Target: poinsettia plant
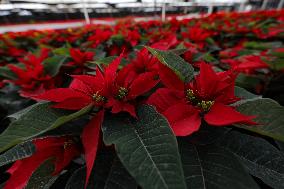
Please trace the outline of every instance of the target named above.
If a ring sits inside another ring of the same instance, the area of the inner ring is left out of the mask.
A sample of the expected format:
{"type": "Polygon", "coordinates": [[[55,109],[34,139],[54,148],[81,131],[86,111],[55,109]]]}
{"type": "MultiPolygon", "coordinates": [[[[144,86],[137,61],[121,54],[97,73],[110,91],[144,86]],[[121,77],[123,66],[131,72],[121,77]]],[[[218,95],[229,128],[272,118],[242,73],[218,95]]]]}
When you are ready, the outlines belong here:
{"type": "Polygon", "coordinates": [[[284,133],[283,82],[284,75],[283,52],[284,24],[283,11],[262,11],[245,13],[220,13],[195,19],[161,21],[133,22],[120,22],[116,26],[90,25],[76,29],[37,31],[4,34],[0,36],[0,88],[0,116],[2,120],[0,130],[0,186],[5,189],[24,188],[126,188],[132,189],[143,188],[148,189],[225,188],[284,188],[284,156],[283,151],[284,133]]]}

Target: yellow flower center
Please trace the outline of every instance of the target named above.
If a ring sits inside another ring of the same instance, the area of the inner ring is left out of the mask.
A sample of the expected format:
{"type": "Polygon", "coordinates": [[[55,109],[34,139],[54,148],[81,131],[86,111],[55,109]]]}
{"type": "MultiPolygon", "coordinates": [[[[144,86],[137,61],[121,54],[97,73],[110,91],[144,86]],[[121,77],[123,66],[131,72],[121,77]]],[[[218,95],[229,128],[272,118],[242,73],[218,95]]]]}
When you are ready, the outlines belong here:
{"type": "Polygon", "coordinates": [[[194,90],[188,89],[186,92],[186,96],[189,101],[195,101],[196,99],[195,95],[193,91],[194,90]]]}
{"type": "Polygon", "coordinates": [[[193,90],[192,89],[188,89],[186,92],[186,97],[190,103],[191,102],[194,105],[202,109],[203,111],[208,112],[214,104],[214,101],[208,100],[209,101],[199,99],[195,94],[193,90]]]}
{"type": "Polygon", "coordinates": [[[69,141],[64,142],[64,147],[63,145],[64,149],[66,149],[74,143],[72,140],[67,140],[69,141]]]}
{"type": "Polygon", "coordinates": [[[118,91],[117,99],[118,98],[120,100],[127,96],[128,92],[128,90],[126,88],[122,87],[120,87],[118,91]]]}
{"type": "Polygon", "coordinates": [[[214,103],[214,101],[206,101],[202,100],[202,101],[197,103],[197,106],[204,110],[206,112],[210,110],[214,103]]]}
{"type": "Polygon", "coordinates": [[[105,101],[105,97],[103,97],[103,96],[98,94],[98,92],[95,93],[95,95],[94,93],[92,97],[95,102],[99,103],[100,102],[104,102],[105,101]]]}

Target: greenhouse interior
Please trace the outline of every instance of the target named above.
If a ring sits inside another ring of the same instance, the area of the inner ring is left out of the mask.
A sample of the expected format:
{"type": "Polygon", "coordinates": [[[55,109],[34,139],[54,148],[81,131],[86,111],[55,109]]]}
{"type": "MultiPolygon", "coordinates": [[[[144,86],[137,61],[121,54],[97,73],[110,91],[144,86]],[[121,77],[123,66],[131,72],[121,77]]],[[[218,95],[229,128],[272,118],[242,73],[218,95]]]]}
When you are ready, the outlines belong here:
{"type": "Polygon", "coordinates": [[[284,189],[284,0],[0,0],[0,189],[284,189]]]}

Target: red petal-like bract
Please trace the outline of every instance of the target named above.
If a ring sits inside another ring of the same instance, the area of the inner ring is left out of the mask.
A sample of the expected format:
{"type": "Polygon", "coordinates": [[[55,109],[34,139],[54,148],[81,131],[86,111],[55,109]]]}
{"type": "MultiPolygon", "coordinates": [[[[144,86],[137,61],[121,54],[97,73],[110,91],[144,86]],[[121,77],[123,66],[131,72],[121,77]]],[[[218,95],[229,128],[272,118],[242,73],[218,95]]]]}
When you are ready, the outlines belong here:
{"type": "Polygon", "coordinates": [[[203,62],[200,65],[200,74],[196,76],[192,82],[184,84],[185,88],[178,84],[182,81],[168,68],[160,65],[160,76],[162,81],[167,88],[159,89],[149,97],[147,103],[155,106],[159,112],[163,114],[168,120],[176,136],[186,136],[191,134],[199,129],[203,115],[206,122],[214,126],[223,126],[230,125],[234,123],[256,124],[252,120],[254,116],[247,116],[238,112],[233,108],[228,105],[240,100],[234,94],[234,83],[236,76],[232,71],[221,72],[217,73],[213,70],[212,66],[203,62]]]}
{"type": "Polygon", "coordinates": [[[213,69],[211,65],[205,63],[201,63],[200,66],[200,74],[196,76],[196,86],[198,89],[199,95],[204,97],[207,96],[214,94],[214,92],[218,90],[217,87],[218,87],[219,79],[213,69]]]}
{"type": "Polygon", "coordinates": [[[59,102],[54,105],[51,106],[54,108],[64,109],[71,110],[79,110],[87,106],[92,103],[91,99],[81,98],[69,98],[61,102],[59,102]]]}
{"type": "Polygon", "coordinates": [[[48,152],[44,154],[42,153],[36,154],[28,158],[15,162],[12,166],[7,172],[8,172],[12,175],[6,183],[4,189],[21,189],[25,187],[28,182],[29,179],[34,171],[46,160],[50,157],[50,154],[48,153],[50,149],[46,149],[46,152],[48,152]]]}
{"type": "Polygon", "coordinates": [[[252,124],[252,119],[256,117],[254,116],[247,116],[242,114],[238,112],[233,108],[229,106],[219,103],[215,103],[211,108],[210,110],[204,117],[205,120],[208,124],[216,126],[221,126],[230,125],[236,123],[246,123],[251,122],[252,124]]]}
{"type": "Polygon", "coordinates": [[[165,111],[171,106],[180,102],[183,97],[184,96],[183,91],[176,91],[166,88],[159,88],[161,89],[157,89],[156,92],[151,95],[148,99],[147,103],[156,107],[159,112],[163,112],[165,111]]]}
{"type": "Polygon", "coordinates": [[[36,152],[31,156],[15,162],[12,166],[7,172],[11,174],[11,176],[5,185],[4,189],[21,189],[25,187],[33,173],[39,166],[47,160],[50,159],[55,163],[56,169],[54,173],[60,173],[64,167],[69,164],[72,159],[76,156],[80,154],[80,152],[76,145],[72,142],[70,142],[70,138],[66,137],[46,137],[48,138],[36,139],[33,142],[36,147],[36,152]]]}
{"type": "Polygon", "coordinates": [[[86,187],[92,170],[96,157],[99,141],[101,126],[104,116],[104,110],[101,110],[101,111],[97,113],[97,115],[92,118],[90,122],[86,125],[84,129],[81,138],[82,136],[82,142],[84,147],[86,164],[87,170],[85,185],[85,189],[86,187]]]}
{"type": "Polygon", "coordinates": [[[176,73],[174,73],[171,69],[166,66],[162,64],[159,64],[159,76],[162,82],[167,88],[172,89],[180,90],[184,90],[184,84],[181,80],[176,73]]]}
{"type": "Polygon", "coordinates": [[[118,57],[105,68],[105,77],[106,81],[108,84],[109,85],[113,82],[116,76],[116,73],[118,69],[119,64],[120,64],[123,57],[123,53],[121,53],[119,57],[118,57]]]}
{"type": "Polygon", "coordinates": [[[153,72],[145,72],[147,73],[142,73],[136,77],[133,81],[130,86],[130,90],[128,96],[129,98],[133,99],[147,92],[157,85],[157,84],[159,81],[159,80],[154,78],[156,74],[153,72]]]}
{"type": "Polygon", "coordinates": [[[163,114],[168,120],[176,136],[185,136],[189,135],[198,130],[201,124],[201,119],[199,115],[199,111],[197,109],[190,105],[188,105],[184,103],[180,103],[172,106],[166,110],[163,114]]]}
{"type": "Polygon", "coordinates": [[[110,107],[112,108],[111,111],[112,113],[127,112],[134,117],[137,117],[135,109],[135,106],[127,102],[120,101],[113,98],[111,98],[108,100],[108,104],[107,102],[106,107],[110,107]]]}
{"type": "Polygon", "coordinates": [[[60,102],[65,100],[69,98],[80,98],[85,96],[81,93],[77,91],[73,90],[70,88],[55,88],[57,89],[52,89],[46,92],[35,97],[36,99],[40,99],[49,101],[54,102],[60,102]]]}

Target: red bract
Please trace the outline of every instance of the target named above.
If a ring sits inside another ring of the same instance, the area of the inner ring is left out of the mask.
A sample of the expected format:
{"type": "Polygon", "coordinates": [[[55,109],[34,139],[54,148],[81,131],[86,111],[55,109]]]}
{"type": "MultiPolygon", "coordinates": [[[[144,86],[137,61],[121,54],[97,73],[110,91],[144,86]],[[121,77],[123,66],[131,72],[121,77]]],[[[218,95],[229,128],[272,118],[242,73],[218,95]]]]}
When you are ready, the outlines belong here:
{"type": "Polygon", "coordinates": [[[130,51],[128,47],[128,45],[124,44],[121,45],[121,46],[114,44],[112,45],[108,48],[108,55],[111,56],[116,56],[124,52],[125,57],[129,52],[130,51]]]}
{"type": "MultiPolygon", "coordinates": [[[[52,107],[57,108],[75,110],[77,110],[91,104],[99,108],[103,108],[105,104],[106,100],[108,81],[100,71],[97,71],[96,76],[82,75],[73,76],[74,79],[68,88],[59,88],[48,91],[45,93],[38,96],[37,98],[50,101],[57,103],[52,107]]],[[[86,185],[92,169],[95,159],[98,146],[100,129],[103,119],[103,114],[104,110],[101,110],[101,113],[99,113],[95,116],[92,119],[84,129],[82,135],[82,142],[84,146],[85,152],[85,156],[87,168],[86,185]]],[[[108,72],[107,74],[113,74],[108,72]]],[[[119,59],[114,62],[121,60],[119,59]]]]}
{"type": "Polygon", "coordinates": [[[123,34],[125,38],[126,41],[130,43],[132,47],[136,46],[140,40],[141,37],[139,32],[135,30],[131,30],[123,32],[123,34]]]}
{"type": "Polygon", "coordinates": [[[15,57],[20,57],[25,56],[23,55],[27,52],[25,50],[14,47],[9,47],[8,52],[9,55],[15,57]]]}
{"type": "Polygon", "coordinates": [[[112,82],[111,91],[110,95],[111,94],[108,98],[108,102],[107,102],[106,106],[112,108],[112,113],[117,113],[123,111],[129,112],[132,116],[136,117],[135,108],[135,104],[137,103],[133,100],[135,99],[139,96],[147,92],[153,88],[159,81],[156,76],[156,72],[148,72],[142,73],[138,75],[137,74],[134,70],[129,69],[129,67],[125,67],[121,70],[120,70],[114,79],[114,82],[112,82]]]}
{"type": "Polygon", "coordinates": [[[131,61],[131,64],[126,65],[125,67],[130,67],[128,68],[134,71],[138,74],[146,72],[156,72],[158,68],[158,65],[159,61],[154,57],[150,54],[148,50],[144,48],[145,49],[143,49],[136,53],[136,58],[131,61]]]}
{"type": "Polygon", "coordinates": [[[201,27],[196,26],[194,27],[188,28],[190,29],[186,32],[181,33],[184,38],[188,39],[193,42],[194,42],[199,45],[200,48],[203,48],[205,43],[205,40],[212,35],[209,31],[206,30],[201,28],[201,27]]]}
{"type": "Polygon", "coordinates": [[[4,189],[11,189],[24,188],[27,184],[29,179],[37,168],[47,160],[51,160],[55,165],[55,169],[53,173],[55,175],[60,173],[72,160],[76,156],[80,155],[80,150],[77,145],[73,142],[71,138],[67,137],[46,137],[48,138],[36,139],[32,142],[35,145],[36,149],[35,153],[31,156],[21,160],[16,161],[12,166],[7,172],[11,174],[10,179],[6,183],[4,189]]]}
{"type": "Polygon", "coordinates": [[[198,130],[201,124],[202,117],[209,125],[218,126],[224,126],[236,123],[249,123],[254,124],[251,120],[254,116],[247,116],[237,112],[231,104],[239,100],[238,98],[234,96],[234,85],[235,75],[230,71],[218,73],[215,73],[211,66],[201,62],[200,69],[200,74],[195,77],[195,80],[187,84],[182,82],[170,69],[164,66],[160,66],[160,77],[162,81],[167,88],[163,88],[159,89],[149,98],[148,103],[154,105],[160,113],[162,113],[168,120],[174,132],[178,136],[186,136],[198,130]]]}
{"type": "Polygon", "coordinates": [[[35,95],[38,93],[42,92],[46,89],[52,88],[53,87],[53,83],[51,80],[51,76],[50,76],[45,73],[44,66],[42,63],[48,56],[49,49],[42,49],[41,53],[38,57],[32,54],[27,55],[25,58],[21,58],[20,61],[25,65],[22,67],[11,64],[8,65],[9,69],[13,72],[14,72],[17,77],[16,81],[15,79],[10,81],[21,87],[21,91],[20,93],[24,96],[35,95]]]}
{"type": "Polygon", "coordinates": [[[74,75],[72,76],[74,79],[68,88],[59,88],[50,90],[41,95],[37,96],[37,99],[46,100],[57,103],[52,107],[57,108],[73,110],[77,110],[81,109],[86,106],[92,104],[99,107],[103,107],[110,93],[112,85],[116,76],[117,69],[123,55],[117,58],[110,64],[104,69],[104,73],[97,69],[95,76],[91,75],[74,75]]]}
{"type": "MultiPolygon", "coordinates": [[[[149,43],[153,45],[158,44],[163,44],[163,46],[167,47],[167,49],[168,49],[174,47],[178,44],[178,40],[175,34],[172,33],[172,31],[165,31],[161,30],[161,31],[151,33],[149,43]]],[[[163,49],[163,50],[167,50],[166,49],[163,49]]]]}
{"type": "Polygon", "coordinates": [[[99,106],[104,103],[104,99],[102,95],[103,91],[104,83],[104,78],[99,76],[79,75],[73,75],[73,80],[69,87],[70,88],[60,88],[52,89],[35,97],[37,99],[45,100],[57,103],[52,107],[57,108],[72,110],[77,110],[81,109],[86,106],[92,104],[99,106]]]}
{"type": "Polygon", "coordinates": [[[88,41],[92,42],[92,47],[95,48],[100,44],[108,40],[111,36],[113,32],[109,30],[107,30],[97,29],[94,34],[89,37],[88,40],[88,41]]]}
{"type": "Polygon", "coordinates": [[[49,49],[44,48],[42,49],[41,49],[40,53],[37,57],[36,55],[32,54],[31,53],[27,55],[27,56],[23,58],[19,58],[19,61],[24,64],[25,64],[26,67],[32,66],[36,66],[42,64],[43,60],[45,60],[47,58],[50,51],[49,49]]]}
{"type": "MultiPolygon", "coordinates": [[[[157,73],[158,71],[158,66],[159,60],[150,53],[149,52],[146,48],[143,48],[143,49],[137,52],[136,54],[136,58],[132,60],[130,64],[126,65],[124,69],[128,69],[136,73],[136,75],[147,72],[153,72],[157,73]]],[[[159,42],[161,43],[156,43],[151,46],[153,48],[161,50],[165,50],[169,49],[169,44],[165,44],[164,42],[159,42]]]]}
{"type": "Polygon", "coordinates": [[[87,169],[86,172],[85,188],[86,188],[89,178],[91,174],[92,169],[96,158],[97,151],[99,144],[100,134],[101,126],[103,122],[104,116],[104,110],[101,110],[101,111],[97,113],[85,127],[82,134],[82,143],[84,147],[85,157],[86,161],[86,165],[87,169]]]}
{"type": "Polygon", "coordinates": [[[148,72],[137,75],[136,71],[128,68],[130,67],[125,67],[117,73],[117,70],[122,58],[122,54],[117,58],[102,71],[97,70],[95,76],[85,75],[78,75],[72,76],[74,79],[68,88],[59,88],[48,91],[38,96],[37,99],[47,100],[57,103],[52,107],[57,108],[75,110],[80,109],[88,105],[93,105],[101,109],[97,115],[93,117],[89,124],[84,129],[82,136],[82,142],[84,146],[86,156],[87,172],[87,177],[86,184],[90,175],[96,155],[96,152],[99,140],[100,127],[102,123],[105,108],[111,108],[112,113],[127,112],[136,118],[135,106],[137,102],[134,99],[150,90],[160,81],[155,78],[156,73],[152,72],[148,72]],[[90,141],[92,141],[92,145],[90,145],[90,141]]]}
{"type": "Polygon", "coordinates": [[[194,43],[185,42],[182,44],[186,47],[187,51],[186,51],[183,56],[186,61],[190,63],[194,62],[193,61],[194,55],[196,55],[198,52],[197,48],[198,49],[197,45],[193,44],[194,43]]]}
{"type": "Polygon", "coordinates": [[[254,55],[248,55],[240,57],[237,59],[227,59],[221,60],[222,62],[230,65],[232,69],[238,72],[243,72],[249,74],[249,73],[253,73],[258,69],[269,68],[269,65],[262,60],[261,57],[262,56],[254,55]]]}
{"type": "Polygon", "coordinates": [[[5,84],[1,79],[0,81],[0,89],[4,87],[5,85],[5,84]]]}
{"type": "Polygon", "coordinates": [[[70,55],[73,60],[73,62],[68,63],[71,65],[75,65],[80,67],[84,66],[85,63],[89,61],[92,61],[95,54],[94,52],[84,52],[80,51],[80,49],[71,48],[70,51],[70,55]]]}

